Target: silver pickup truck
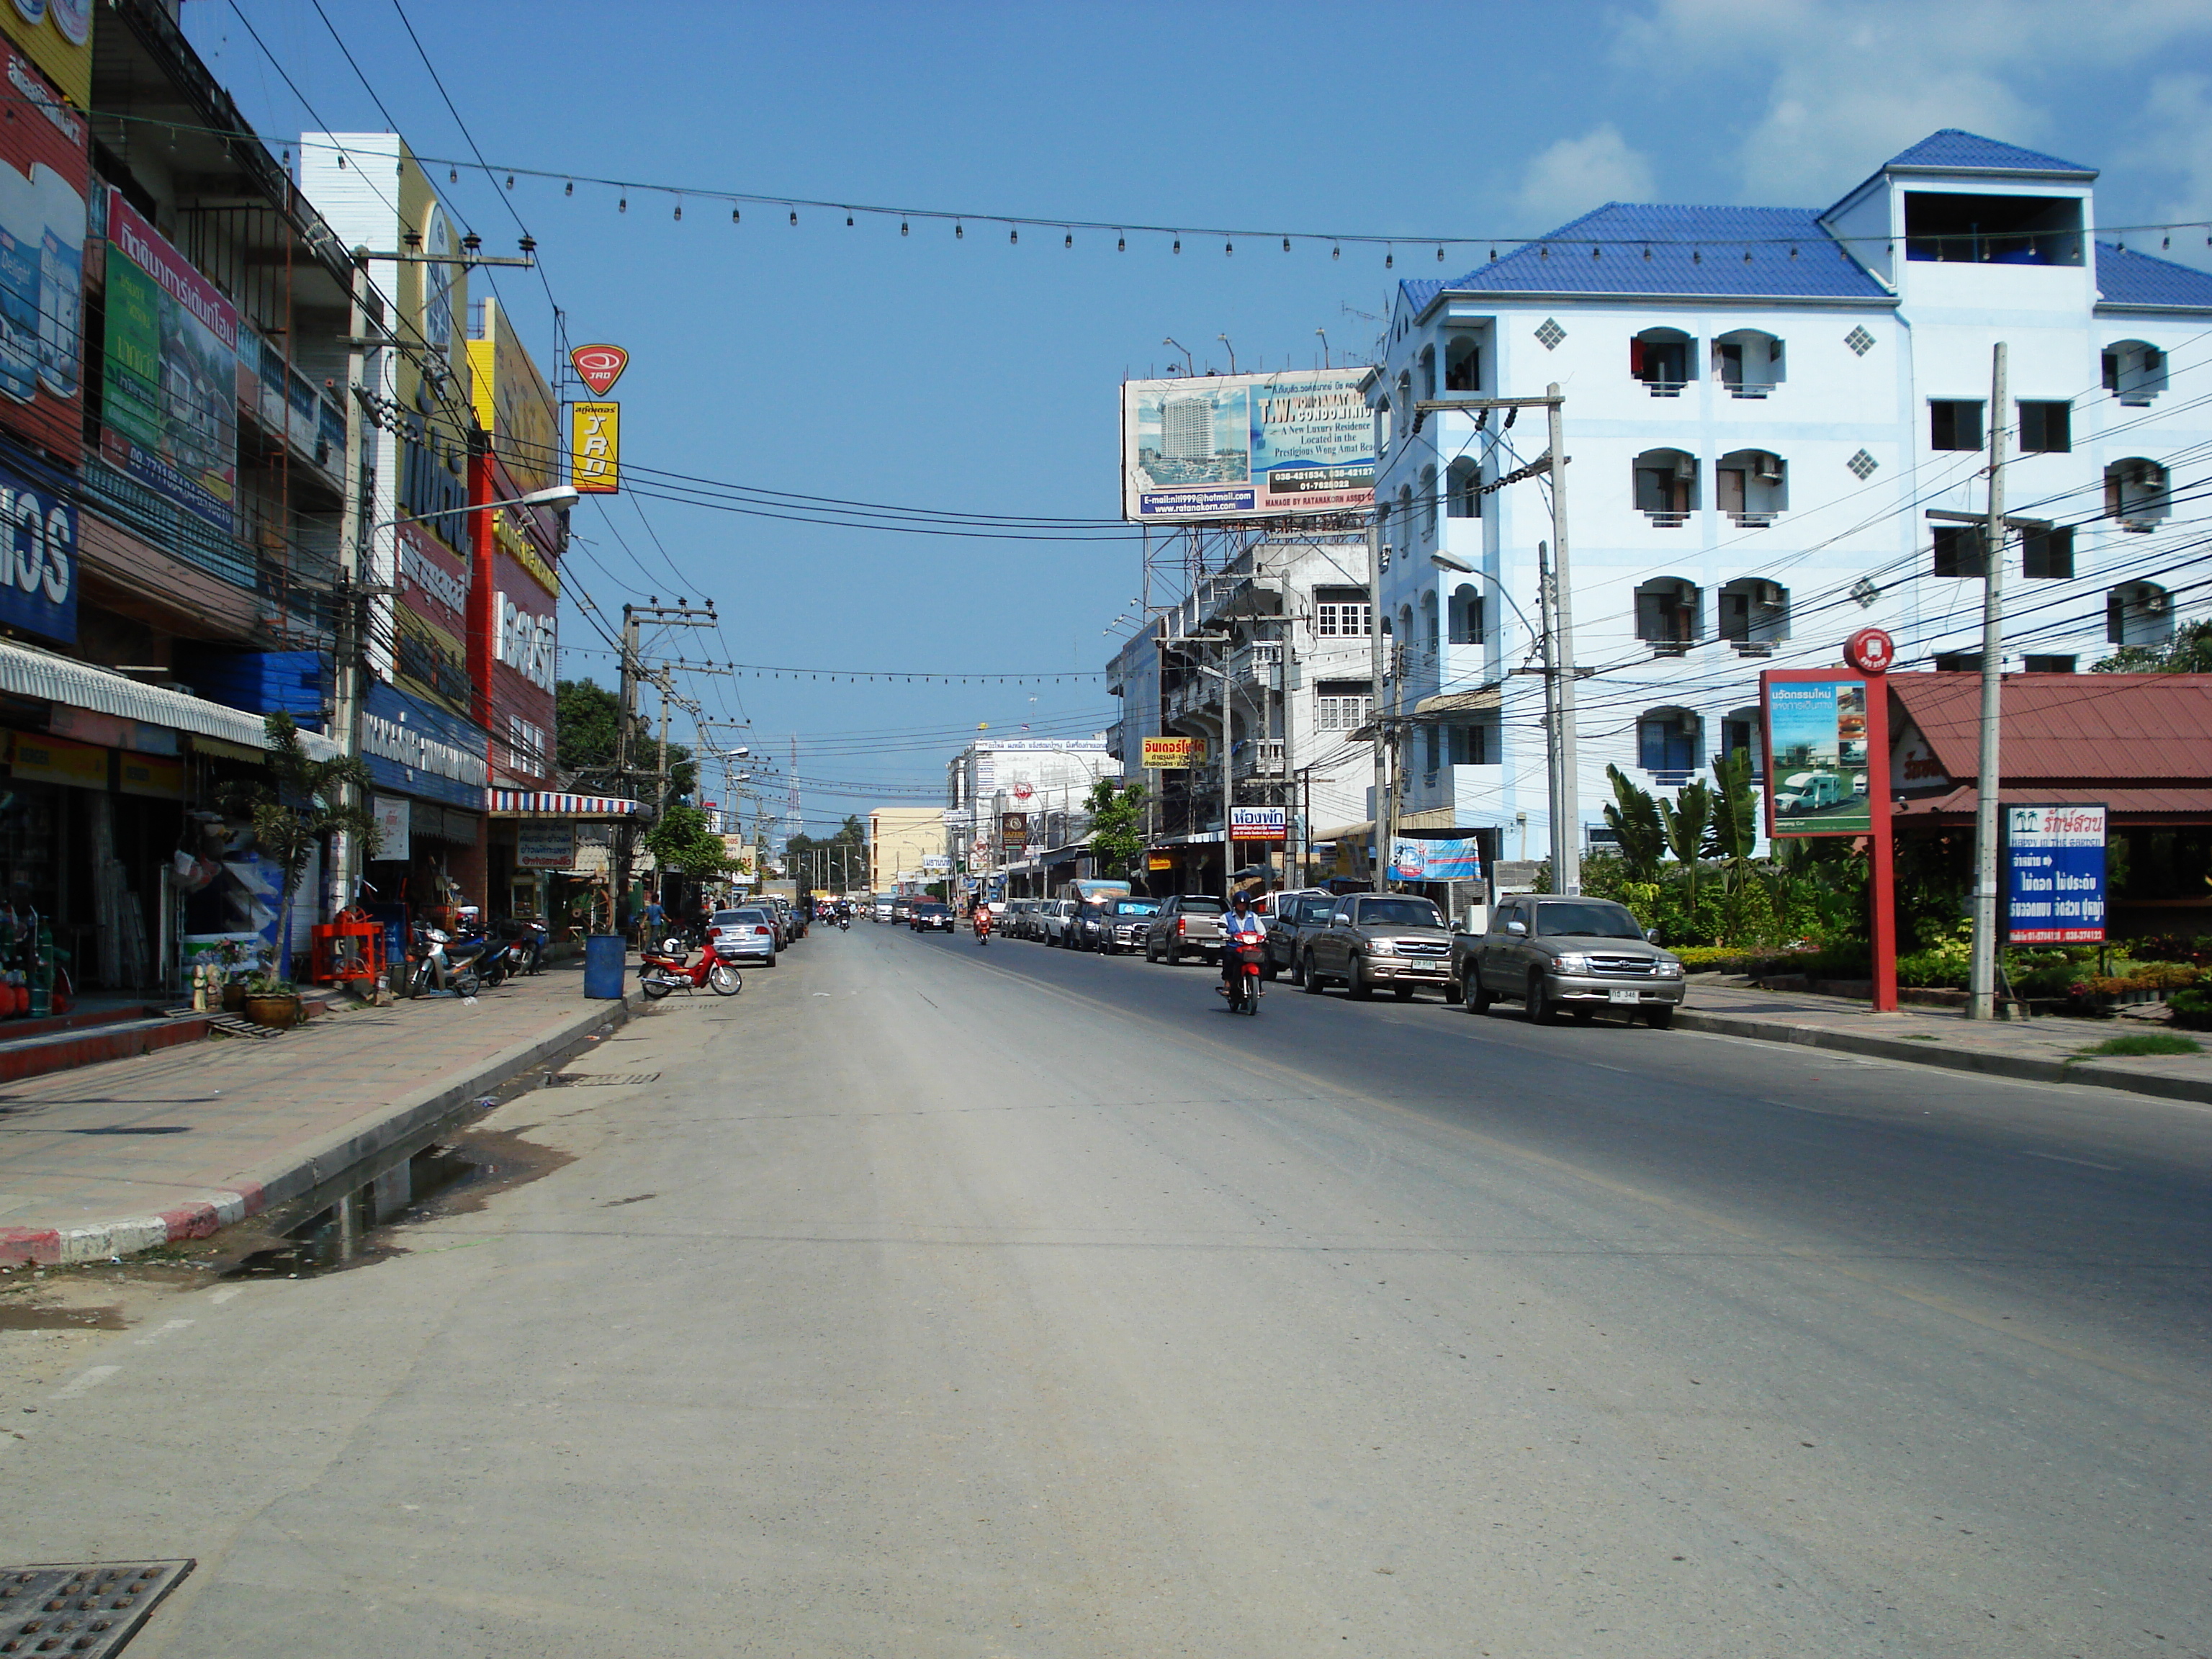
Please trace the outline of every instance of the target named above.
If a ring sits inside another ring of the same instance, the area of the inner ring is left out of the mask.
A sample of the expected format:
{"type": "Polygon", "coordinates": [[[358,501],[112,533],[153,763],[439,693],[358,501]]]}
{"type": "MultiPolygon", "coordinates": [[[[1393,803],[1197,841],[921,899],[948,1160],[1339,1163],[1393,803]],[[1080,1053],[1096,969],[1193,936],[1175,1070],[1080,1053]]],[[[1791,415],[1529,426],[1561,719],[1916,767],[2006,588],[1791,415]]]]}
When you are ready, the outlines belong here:
{"type": "Polygon", "coordinates": [[[1522,1001],[1529,1021],[1542,1024],[1563,1010],[1586,1022],[1602,1008],[1638,1016],[1656,1029],[1668,1026],[1686,992],[1682,963],[1649,939],[1632,913],[1616,902],[1591,898],[1523,895],[1504,899],[1492,912],[1486,933],[1455,934],[1451,970],[1469,1012],[1483,1012],[1500,999],[1522,1001]]]}
{"type": "Polygon", "coordinates": [[[1169,896],[1147,927],[1143,939],[1146,962],[1179,963],[1186,954],[1196,954],[1207,960],[1218,961],[1221,946],[1220,919],[1225,908],[1222,900],[1211,895],[1177,894],[1169,896]]]}
{"type": "Polygon", "coordinates": [[[1450,936],[1435,902],[1417,894],[1351,894],[1335,901],[1326,924],[1304,943],[1300,959],[1304,988],[1316,994],[1330,981],[1342,983],[1351,997],[1364,1000],[1382,986],[1401,1000],[1409,1000],[1423,984],[1444,988],[1449,977],[1450,936]]]}

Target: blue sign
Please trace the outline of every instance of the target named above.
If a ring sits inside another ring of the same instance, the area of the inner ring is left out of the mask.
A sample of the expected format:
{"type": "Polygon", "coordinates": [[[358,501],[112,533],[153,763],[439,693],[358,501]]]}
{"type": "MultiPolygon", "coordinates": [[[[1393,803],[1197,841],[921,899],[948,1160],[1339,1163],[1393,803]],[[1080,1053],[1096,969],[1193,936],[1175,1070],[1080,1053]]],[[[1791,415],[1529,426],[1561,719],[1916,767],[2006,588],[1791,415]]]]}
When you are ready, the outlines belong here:
{"type": "Polygon", "coordinates": [[[2003,807],[2005,835],[2003,862],[2005,937],[2014,945],[2102,943],[2105,939],[2107,811],[2106,805],[2054,805],[2003,807]]]}
{"type": "Polygon", "coordinates": [[[477,812],[484,811],[489,780],[488,738],[483,727],[381,682],[373,684],[364,700],[362,750],[373,781],[380,788],[412,797],[445,802],[477,812]]]}
{"type": "Polygon", "coordinates": [[[0,464],[0,623],[61,642],[75,642],[76,632],[79,510],[62,489],[33,481],[13,466],[0,464]]]}

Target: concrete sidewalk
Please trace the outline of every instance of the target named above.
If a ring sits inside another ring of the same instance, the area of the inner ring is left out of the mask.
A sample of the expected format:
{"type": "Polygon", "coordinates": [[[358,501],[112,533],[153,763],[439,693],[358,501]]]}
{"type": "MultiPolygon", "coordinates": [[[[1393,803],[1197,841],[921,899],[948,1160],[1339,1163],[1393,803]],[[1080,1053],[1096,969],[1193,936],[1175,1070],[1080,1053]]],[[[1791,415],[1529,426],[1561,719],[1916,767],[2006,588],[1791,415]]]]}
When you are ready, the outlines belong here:
{"type": "Polygon", "coordinates": [[[1680,1029],[1850,1052],[1911,1063],[2039,1082],[2070,1082],[2201,1103],[2212,1103],[2212,1051],[2198,1055],[2079,1058],[2081,1052],[2110,1037],[2169,1028],[2131,1021],[2047,1018],[2027,1021],[1970,1022],[1956,1011],[1911,1007],[1893,1014],[1876,1014],[1863,1001],[1802,993],[1765,991],[1744,984],[1721,984],[1715,976],[1692,978],[1687,1001],[1674,1018],[1680,1029]]]}
{"type": "Polygon", "coordinates": [[[516,1073],[627,1017],[628,1002],[585,1000],[580,968],[555,965],[541,975],[512,981],[468,1003],[447,997],[331,1013],[273,1040],[215,1040],[26,1080],[0,1089],[0,1260],[48,1262],[97,1260],[203,1236],[295,1195],[399,1140],[516,1073]]]}

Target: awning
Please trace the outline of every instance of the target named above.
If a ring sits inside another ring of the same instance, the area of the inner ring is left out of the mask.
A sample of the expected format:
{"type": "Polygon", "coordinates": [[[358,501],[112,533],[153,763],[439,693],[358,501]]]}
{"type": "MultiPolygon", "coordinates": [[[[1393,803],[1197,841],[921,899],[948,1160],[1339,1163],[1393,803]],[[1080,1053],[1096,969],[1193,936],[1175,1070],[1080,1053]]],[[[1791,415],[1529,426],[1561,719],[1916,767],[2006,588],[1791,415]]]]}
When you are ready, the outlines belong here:
{"type": "Polygon", "coordinates": [[[1372,837],[1376,826],[1372,819],[1360,823],[1316,830],[1310,838],[1314,842],[1332,842],[1351,839],[1364,840],[1372,837]]]}
{"type": "Polygon", "coordinates": [[[1414,705],[1412,718],[1418,722],[1437,721],[1470,714],[1497,711],[1501,706],[1501,692],[1497,685],[1489,685],[1470,690],[1437,695],[1419,700],[1414,705]]]}
{"type": "MultiPolygon", "coordinates": [[[[144,684],[93,665],[13,643],[0,641],[0,692],[91,710],[138,722],[218,739],[252,750],[257,758],[267,754],[266,732],[261,716],[164,688],[144,684]]],[[[299,735],[310,758],[325,760],[338,753],[337,744],[319,733],[302,730],[299,735]]]]}
{"type": "Polygon", "coordinates": [[[630,799],[551,792],[494,788],[489,791],[490,817],[496,818],[622,819],[641,812],[641,803],[630,799]]]}

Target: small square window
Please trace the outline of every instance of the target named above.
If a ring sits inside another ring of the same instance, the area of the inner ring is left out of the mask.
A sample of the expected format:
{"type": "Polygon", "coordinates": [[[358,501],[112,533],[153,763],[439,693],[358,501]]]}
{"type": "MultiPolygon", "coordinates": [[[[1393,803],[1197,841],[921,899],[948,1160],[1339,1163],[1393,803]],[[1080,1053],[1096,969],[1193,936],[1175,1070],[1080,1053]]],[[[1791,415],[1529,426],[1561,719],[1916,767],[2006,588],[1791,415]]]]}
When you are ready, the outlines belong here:
{"type": "Polygon", "coordinates": [[[2070,452],[2070,403],[2021,401],[2018,405],[2020,447],[2023,453],[2070,452]]]}
{"type": "Polygon", "coordinates": [[[1940,578],[1980,579],[1985,574],[1983,529],[1978,526],[1945,526],[1934,529],[1932,574],[1940,578]]]}
{"type": "Polygon", "coordinates": [[[1982,657],[1980,653],[1947,653],[1937,654],[1935,659],[1935,669],[1940,672],[1979,672],[1982,665],[1982,657]]]}
{"type": "Polygon", "coordinates": [[[2070,674],[2076,672],[2078,658],[2073,655],[2056,655],[2030,654],[2024,658],[2024,671],[2030,673],[2052,673],[2070,674]]]}
{"type": "Polygon", "coordinates": [[[2030,580],[2070,580],[2074,577],[2075,531],[2074,526],[2048,527],[2027,532],[2023,538],[2022,576],[2030,580]]]}
{"type": "Polygon", "coordinates": [[[1983,448],[1983,404],[1978,400],[1930,400],[1930,448],[1940,451],[1974,451],[1983,448]]]}

